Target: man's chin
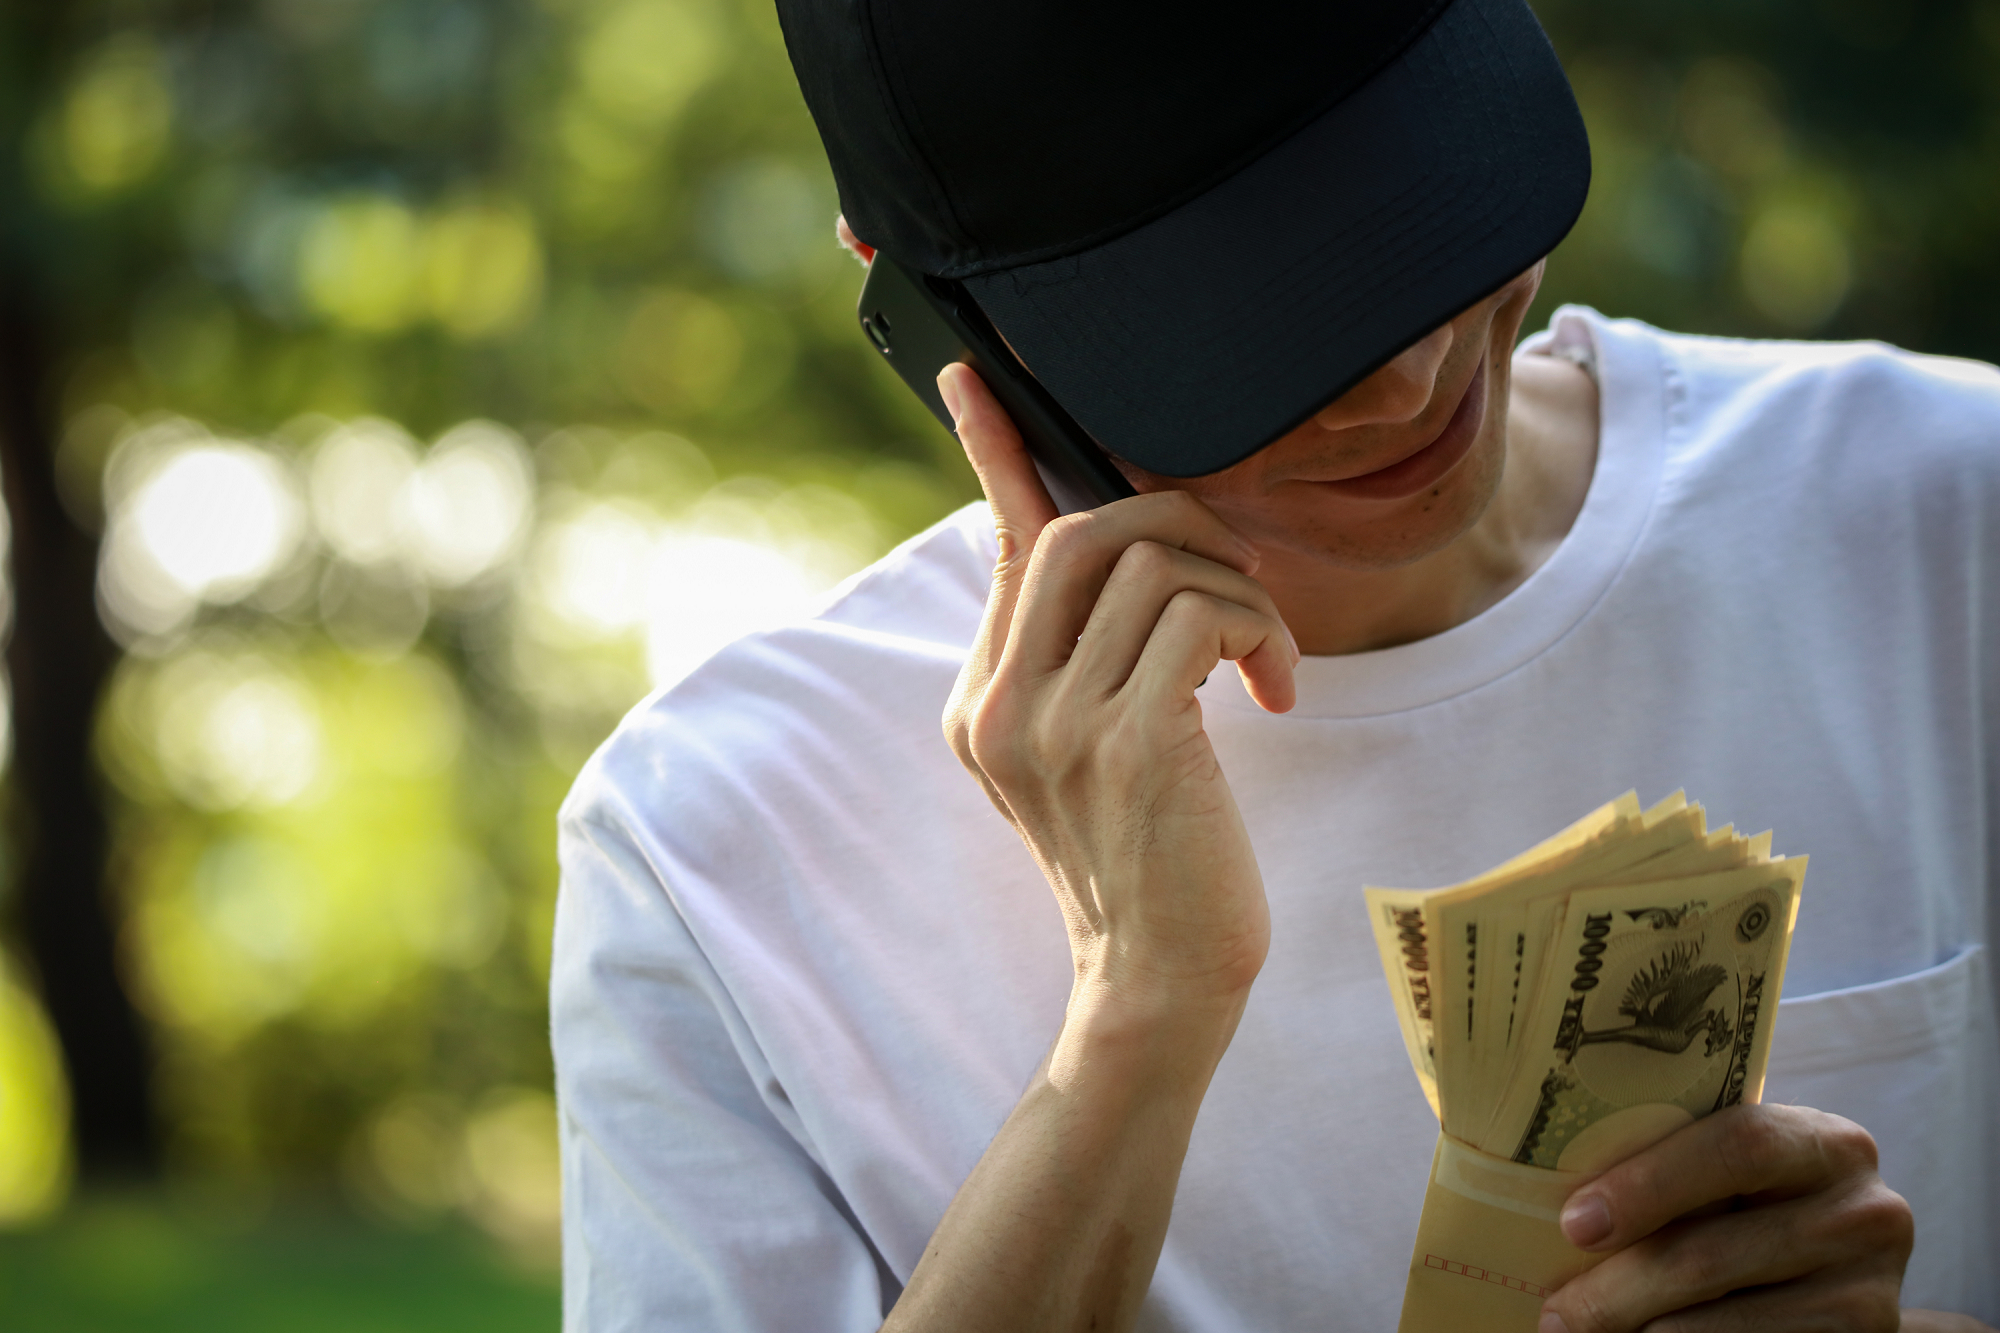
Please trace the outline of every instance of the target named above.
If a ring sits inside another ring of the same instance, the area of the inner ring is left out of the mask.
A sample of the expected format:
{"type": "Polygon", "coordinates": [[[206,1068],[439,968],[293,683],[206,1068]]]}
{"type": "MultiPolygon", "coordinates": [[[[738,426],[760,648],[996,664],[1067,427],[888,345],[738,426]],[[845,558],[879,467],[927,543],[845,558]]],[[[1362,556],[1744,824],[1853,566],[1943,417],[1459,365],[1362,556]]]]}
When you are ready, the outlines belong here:
{"type": "Polygon", "coordinates": [[[1415,497],[1358,522],[1351,514],[1328,518],[1321,524],[1302,527],[1285,545],[1321,563],[1352,572],[1389,572],[1409,567],[1441,553],[1466,537],[1485,515],[1499,489],[1501,466],[1476,456],[1464,460],[1472,475],[1459,476],[1438,494],[1415,497]]]}

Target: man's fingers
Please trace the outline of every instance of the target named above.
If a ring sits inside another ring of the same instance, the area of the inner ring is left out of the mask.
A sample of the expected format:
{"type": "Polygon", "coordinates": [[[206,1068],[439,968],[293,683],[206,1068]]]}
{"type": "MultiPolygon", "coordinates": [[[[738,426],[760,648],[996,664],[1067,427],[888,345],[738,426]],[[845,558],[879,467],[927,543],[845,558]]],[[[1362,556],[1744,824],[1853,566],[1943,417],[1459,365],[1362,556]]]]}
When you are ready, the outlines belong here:
{"type": "Polygon", "coordinates": [[[960,362],[946,366],[938,376],[939,391],[954,418],[955,428],[989,502],[1000,537],[1002,565],[1016,558],[1025,562],[1044,526],[1057,517],[1057,508],[1050,499],[1014,425],[976,372],[960,362]]]}
{"type": "MultiPolygon", "coordinates": [[[[1646,1333],[1784,1333],[1788,1330],[1810,1333],[1828,1329],[1853,1330],[1857,1333],[1896,1333],[1899,1327],[1893,1296],[1858,1290],[1854,1284],[1823,1275],[1737,1293],[1718,1300],[1686,1306],[1642,1324],[1646,1333]]],[[[1901,1333],[1912,1333],[1923,1326],[1904,1324],[1901,1333]]]]}
{"type": "Polygon", "coordinates": [[[1116,562],[1091,611],[1069,663],[1082,686],[1105,696],[1117,691],[1130,676],[1167,603],[1181,590],[1190,590],[1235,603],[1283,624],[1276,607],[1265,588],[1241,572],[1188,552],[1151,541],[1138,541],[1127,547],[1116,562]]]}
{"type": "Polygon", "coordinates": [[[967,366],[953,362],[937,376],[940,393],[953,416],[958,436],[987,496],[998,540],[998,556],[983,621],[947,716],[947,731],[962,759],[971,762],[961,743],[966,711],[974,705],[994,673],[1011,630],[1015,606],[1041,531],[1057,514],[1014,426],[979,376],[967,366]]]}
{"type": "MultiPolygon", "coordinates": [[[[1651,1333],[1698,1314],[1686,1327],[1718,1330],[1761,1326],[1737,1319],[1733,1293],[1797,1282],[1817,1273],[1839,1271],[1859,1301],[1878,1287],[1893,1330],[1895,1284],[1852,1284],[1853,1266],[1880,1263],[1900,1269],[1907,1247],[1898,1252],[1895,1209],[1902,1201],[1877,1182],[1832,1201],[1815,1196],[1726,1215],[1677,1223],[1647,1237],[1566,1284],[1543,1308],[1560,1316],[1567,1333],[1624,1333],[1644,1327],[1651,1333]],[[1679,1311],[1665,1323],[1652,1322],[1679,1311]]],[[[1787,1327],[1782,1319],[1767,1327],[1787,1327]]]]}
{"type": "Polygon", "coordinates": [[[1125,688],[1151,710],[1188,699],[1220,660],[1237,660],[1254,699],[1269,712],[1286,712],[1295,704],[1294,659],[1285,626],[1275,617],[1205,593],[1185,589],[1175,594],[1164,607],[1125,688]]]}
{"type": "Polygon", "coordinates": [[[1916,1309],[1902,1310],[1899,1333],[1997,1333],[1992,1327],[1972,1317],[1959,1314],[1916,1309]]]}
{"type": "Polygon", "coordinates": [[[1181,491],[1161,491],[1121,500],[1093,510],[1062,517],[1044,526],[1019,602],[1019,609],[1005,653],[1026,672],[1045,673],[1066,665],[1115,566],[1133,544],[1147,542],[1191,554],[1246,575],[1256,570],[1258,553],[1200,501],[1181,491]]]}
{"type": "Polygon", "coordinates": [[[1804,1108],[1775,1106],[1738,1106],[1688,1125],[1578,1188],[1566,1202],[1561,1227],[1572,1244],[1589,1251],[1617,1251],[1706,1205],[1742,1196],[1789,1197],[1823,1187],[1844,1173],[1875,1168],[1874,1140],[1849,1120],[1804,1108]]]}
{"type": "Polygon", "coordinates": [[[1052,671],[1066,662],[1114,565],[1127,548],[1142,540],[1195,554],[1248,575],[1259,563],[1256,550],[1196,499],[1176,490],[1130,498],[1083,513],[1060,518],[1014,425],[973,369],[956,363],[939,372],[938,385],[992,510],[1000,549],[995,579],[975,657],[980,680],[990,679],[1002,651],[1032,672],[1052,671]]]}

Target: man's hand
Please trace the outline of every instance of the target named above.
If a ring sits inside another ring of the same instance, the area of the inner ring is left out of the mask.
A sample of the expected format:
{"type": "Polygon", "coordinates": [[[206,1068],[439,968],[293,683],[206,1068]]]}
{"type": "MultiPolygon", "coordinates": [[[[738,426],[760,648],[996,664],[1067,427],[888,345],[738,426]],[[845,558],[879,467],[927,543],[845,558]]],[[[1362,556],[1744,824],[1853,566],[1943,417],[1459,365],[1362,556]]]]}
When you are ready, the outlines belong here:
{"type": "Polygon", "coordinates": [[[1958,1314],[1906,1309],[1903,1313],[1898,1333],[1997,1333],[1992,1327],[1974,1318],[1958,1314]]]}
{"type": "Polygon", "coordinates": [[[1199,502],[1177,492],[1137,496],[1086,514],[1058,518],[1010,422],[973,371],[953,365],[939,382],[992,506],[1001,546],[983,623],[944,719],[949,742],[1029,847],[1054,889],[1068,926],[1076,977],[1061,1029],[1044,1063],[941,1221],[886,1325],[890,1333],[1026,1333],[1130,1329],[1150,1286],[1196,1114],[1266,952],[1269,923],[1255,856],[1203,728],[1194,690],[1221,659],[1239,660],[1254,696],[1272,710],[1291,706],[1296,648],[1265,591],[1251,577],[1257,554],[1199,502]]]}
{"type": "MultiPolygon", "coordinates": [[[[1688,1333],[1731,1330],[1851,1330],[1855,1333],[1897,1333],[1899,1323],[1898,1294],[1914,1236],[1910,1207],[1878,1176],[1876,1145],[1865,1129],[1838,1117],[1804,1107],[1739,1106],[1695,1122],[1576,1189],[1565,1206],[1561,1224],[1570,1242],[1590,1252],[1613,1252],[1602,1264],[1568,1283],[1544,1304],[1541,1333],[1688,1333]]],[[[1911,1312],[1910,1329],[1951,1329],[1950,1323],[1922,1324],[1922,1312],[1911,1312]]]]}
{"type": "Polygon", "coordinates": [[[974,372],[952,365],[938,381],[993,509],[1000,550],[984,620],[945,717],[945,733],[958,756],[1021,834],[1056,893],[1068,925],[1081,999],[1152,1019],[1170,1010],[1238,1005],[1266,955],[1268,921],[1257,862],[1205,732],[1195,690],[1221,659],[1238,660],[1254,698],[1273,712],[1291,707],[1296,648],[1267,592],[1252,578],[1259,555],[1198,500],[1171,490],[1059,519],[1012,425],[974,372]]]}

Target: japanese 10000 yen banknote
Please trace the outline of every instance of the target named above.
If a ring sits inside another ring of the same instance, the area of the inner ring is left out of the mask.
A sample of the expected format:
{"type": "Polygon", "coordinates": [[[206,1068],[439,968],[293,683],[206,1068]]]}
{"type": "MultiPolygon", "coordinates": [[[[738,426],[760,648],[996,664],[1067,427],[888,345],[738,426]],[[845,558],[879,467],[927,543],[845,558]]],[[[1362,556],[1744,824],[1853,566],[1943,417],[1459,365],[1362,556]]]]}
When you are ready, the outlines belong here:
{"type": "MultiPolygon", "coordinates": [[[[1410,890],[1370,887],[1364,891],[1373,930],[1408,1055],[1433,1113],[1442,1117],[1437,1081],[1435,1006],[1438,978],[1435,919],[1427,919],[1426,903],[1444,890],[1410,890]]],[[[1500,886],[1517,877],[1573,861],[1598,843],[1642,819],[1635,793],[1629,793],[1460,888],[1470,890],[1482,885],[1500,886]]]]}
{"type": "MultiPolygon", "coordinates": [[[[1741,839],[1728,827],[1706,835],[1701,829],[1698,808],[1677,813],[1643,840],[1633,840],[1634,855],[1622,863],[1612,862],[1565,875],[1556,889],[1525,901],[1481,901],[1439,904],[1443,927],[1489,941],[1487,964],[1465,973],[1486,995],[1473,1012],[1475,1032],[1452,1076],[1459,1087],[1489,1090],[1505,1079],[1521,1047],[1527,1009],[1543,977],[1556,928],[1564,917],[1567,890],[1586,882],[1599,886],[1644,882],[1663,877],[1712,873],[1758,862],[1769,839],[1741,839]]],[[[1470,1133],[1470,1125],[1458,1124],[1458,1132],[1470,1133]]],[[[1480,1103],[1477,1097],[1461,1106],[1480,1103]]]]}
{"type": "Polygon", "coordinates": [[[1618,873],[1681,849],[1699,836],[1699,810],[1690,812],[1680,792],[1643,813],[1634,794],[1628,793],[1504,864],[1459,885],[1433,890],[1365,889],[1378,945],[1409,1052],[1427,1099],[1449,1133],[1463,1135],[1457,1119],[1490,1099],[1477,1091],[1488,1077],[1497,1077],[1513,1009],[1523,988],[1532,989],[1535,970],[1565,893],[1575,885],[1615,881],[1618,873]]]}
{"type": "Polygon", "coordinates": [[[1688,806],[1676,796],[1647,812],[1640,826],[1575,863],[1498,893],[1474,895],[1442,894],[1431,906],[1437,930],[1449,940],[1474,939],[1487,944],[1484,958],[1469,954],[1443,977],[1439,1002],[1465,1024],[1465,1040],[1445,1043],[1439,1057],[1446,1132],[1472,1143],[1483,1140],[1484,1118],[1522,1053],[1536,996],[1551,976],[1552,950],[1572,895],[1579,890],[1725,872],[1756,862],[1760,841],[1740,838],[1729,829],[1706,832],[1701,808],[1688,806]]]}
{"type": "Polygon", "coordinates": [[[1523,1164],[1567,1171],[1601,1170],[1702,1116],[1759,1098],[1806,863],[1803,857],[1697,875],[1578,891],[1568,902],[1541,989],[1524,1021],[1520,1046],[1504,1090],[1478,1146],[1523,1164]]]}
{"type": "Polygon", "coordinates": [[[1729,826],[1707,834],[1699,807],[1674,810],[1628,844],[1629,853],[1561,877],[1551,891],[1520,903],[1482,902],[1440,904],[1440,914],[1448,918],[1471,916],[1479,932],[1498,943],[1502,964],[1512,952],[1513,971],[1493,978],[1491,1002],[1481,1007],[1478,1034],[1468,1054],[1469,1068],[1462,1086],[1490,1089],[1506,1077],[1519,1052],[1535,990],[1546,980],[1549,951],[1566,909],[1567,893],[1586,883],[1597,887],[1646,882],[1662,878],[1716,873],[1767,860],[1768,834],[1755,839],[1739,838],[1729,826]]]}

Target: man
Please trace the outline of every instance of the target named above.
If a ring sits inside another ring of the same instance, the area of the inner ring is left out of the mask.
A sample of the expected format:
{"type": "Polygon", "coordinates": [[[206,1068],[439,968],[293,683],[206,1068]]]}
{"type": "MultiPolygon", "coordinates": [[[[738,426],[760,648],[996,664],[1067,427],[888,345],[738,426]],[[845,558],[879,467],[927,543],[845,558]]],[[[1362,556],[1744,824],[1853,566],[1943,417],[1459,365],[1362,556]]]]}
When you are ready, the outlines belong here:
{"type": "Polygon", "coordinates": [[[2000,609],[2000,373],[1886,350],[1690,340],[1572,310],[1513,355],[1547,253],[1581,207],[1588,153],[1561,71],[1520,0],[1193,11],[786,0],[786,39],[834,162],[855,244],[964,282],[1026,364],[1120,464],[1139,497],[1059,518],[993,397],[961,366],[939,379],[990,506],[954,516],[857,577],[818,619],[740,643],[629,718],[580,778],[565,813],[553,1015],[564,1116],[567,1323],[575,1330],[1385,1329],[1394,1326],[1435,1128],[1407,1065],[1359,898],[1361,883],[1444,884],[1498,862],[1617,792],[1686,789],[1815,860],[1778,1020],[1768,1101],[1701,1120],[1576,1190],[1563,1217],[1573,1242],[1611,1257],[1544,1303],[1543,1329],[1976,1329],[2000,1315],[2000,1054],[1988,947],[2000,609]]]}

